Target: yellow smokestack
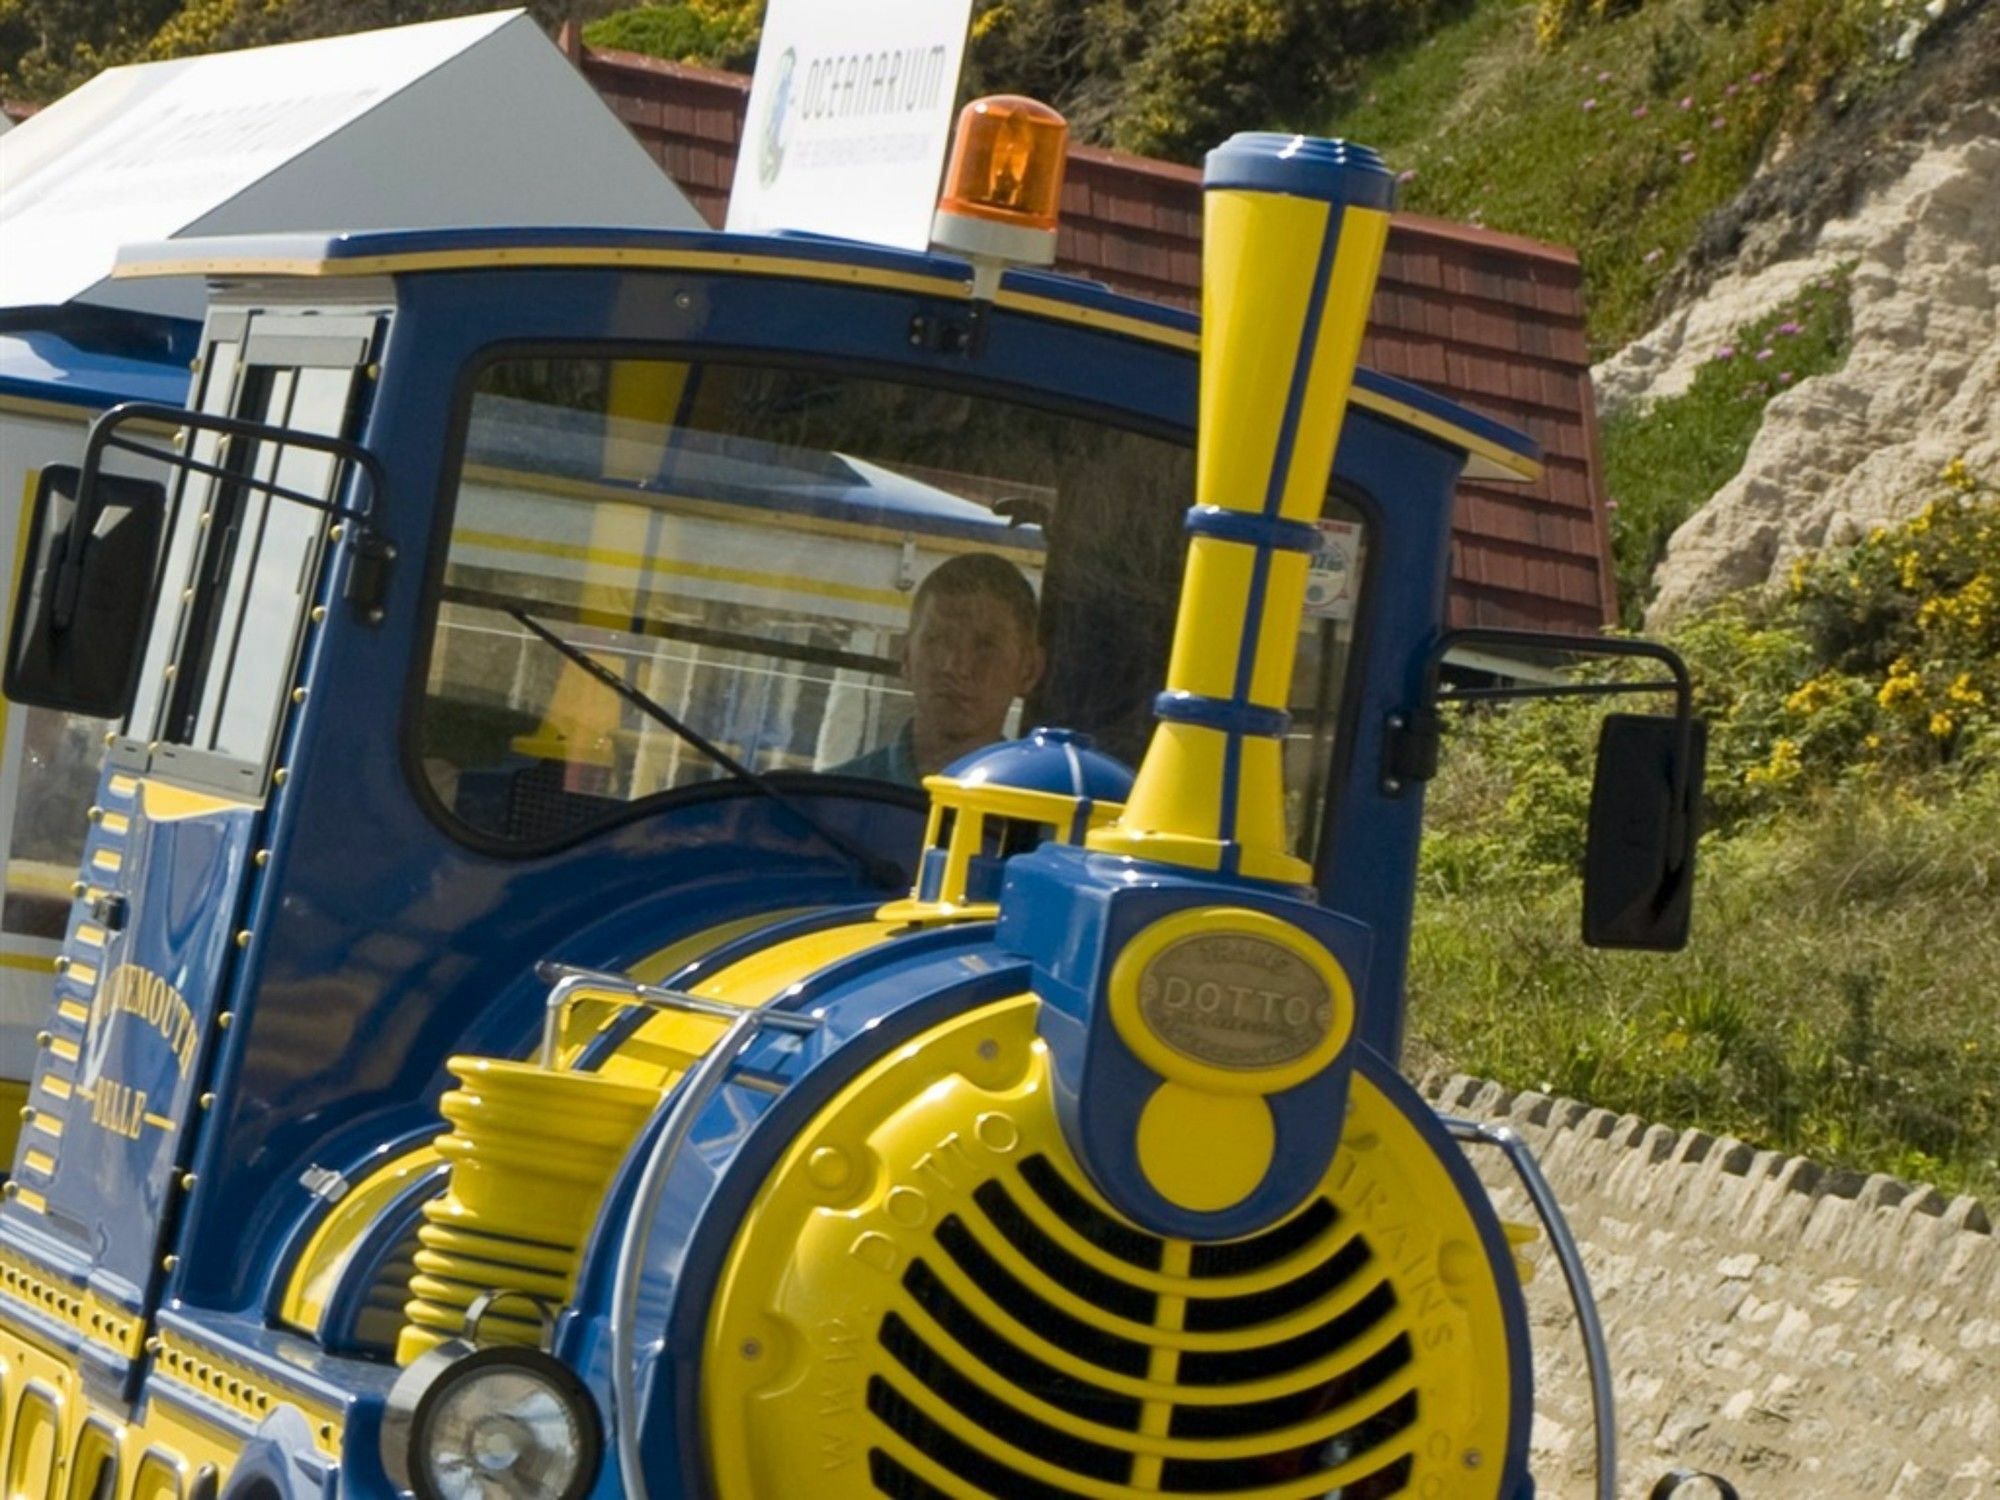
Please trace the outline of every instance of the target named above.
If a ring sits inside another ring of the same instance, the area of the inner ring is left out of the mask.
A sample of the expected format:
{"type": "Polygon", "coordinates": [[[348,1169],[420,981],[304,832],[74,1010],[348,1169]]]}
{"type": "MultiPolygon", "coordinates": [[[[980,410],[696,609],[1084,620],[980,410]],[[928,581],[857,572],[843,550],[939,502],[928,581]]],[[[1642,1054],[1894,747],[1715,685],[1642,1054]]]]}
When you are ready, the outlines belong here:
{"type": "Polygon", "coordinates": [[[1302,884],[1311,870],[1286,850],[1282,748],[1309,561],[1388,228],[1395,183],[1377,156],[1365,147],[1304,137],[1241,133],[1209,155],[1205,175],[1204,271],[1196,503],[1188,518],[1192,541],[1159,721],[1122,818],[1088,837],[1092,849],[1267,880],[1302,884]]]}

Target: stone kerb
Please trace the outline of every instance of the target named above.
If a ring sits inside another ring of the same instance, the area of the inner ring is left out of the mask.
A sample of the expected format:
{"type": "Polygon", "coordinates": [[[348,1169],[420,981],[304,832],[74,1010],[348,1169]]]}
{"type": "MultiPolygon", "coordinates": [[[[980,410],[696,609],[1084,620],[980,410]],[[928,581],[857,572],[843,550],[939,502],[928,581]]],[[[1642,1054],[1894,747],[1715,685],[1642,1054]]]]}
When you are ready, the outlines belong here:
{"type": "MultiPolygon", "coordinates": [[[[1832,1496],[2000,1496],[2000,1239],[1980,1202],[1880,1175],[1828,1169],[1810,1160],[1460,1075],[1425,1079],[1420,1088],[1441,1113],[1511,1126],[1537,1155],[1583,1248],[1617,1371],[1625,1494],[1639,1496],[1672,1463],[1723,1471],[1758,1500],[1818,1500],[1832,1496]]],[[[1530,1313],[1540,1384],[1533,1442],[1543,1497],[1588,1493],[1592,1424],[1583,1361],[1562,1281],[1542,1246],[1531,1247],[1530,1313]]],[[[1499,1154],[1473,1147],[1473,1159],[1506,1219],[1531,1223],[1534,1213],[1499,1154]]]]}

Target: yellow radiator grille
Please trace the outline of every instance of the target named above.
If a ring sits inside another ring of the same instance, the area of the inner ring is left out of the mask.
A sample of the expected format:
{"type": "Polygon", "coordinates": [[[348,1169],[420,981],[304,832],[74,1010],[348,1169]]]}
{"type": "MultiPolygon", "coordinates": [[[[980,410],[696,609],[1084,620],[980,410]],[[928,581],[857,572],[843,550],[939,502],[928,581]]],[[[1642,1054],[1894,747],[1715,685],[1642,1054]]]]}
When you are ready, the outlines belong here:
{"type": "MultiPolygon", "coordinates": [[[[1360,1500],[1404,1492],[1412,1467],[1407,1438],[1418,1417],[1411,1342],[1393,1288],[1363,1234],[1348,1232],[1331,1202],[1321,1197],[1270,1233],[1234,1244],[1175,1247],[1125,1226],[1096,1208],[1047,1156],[1022,1160],[1017,1180],[990,1179],[973,1191],[974,1215],[949,1215],[935,1227],[935,1251],[911,1262],[900,1282],[909,1306],[885,1312],[876,1337],[896,1368],[869,1379],[867,1409],[893,1436],[982,1493],[1058,1500],[1081,1492],[1025,1473],[1021,1460],[1039,1459],[1084,1479],[1175,1494],[1241,1493],[1306,1479],[1360,1500]],[[1022,1204],[1027,1195],[1077,1237],[1137,1272],[1160,1274],[1172,1249],[1189,1250],[1191,1296],[1174,1298],[1083,1258],[1042,1227],[1022,1204]],[[1165,1379],[1181,1389],[1164,1403],[1056,1368],[1027,1349],[1038,1338],[1109,1377],[1165,1379]],[[1093,1322],[1055,1305],[1034,1286],[1045,1279],[1067,1288],[1103,1314],[1093,1322]],[[1173,1456],[1160,1454],[1147,1416],[1158,1405],[1173,1456]],[[1230,1335],[1219,1347],[1186,1348],[1184,1334],[1230,1335]],[[1061,1424],[1035,1413],[1036,1406],[1062,1413],[1061,1424]],[[975,1300],[1000,1314],[982,1317],[975,1300]]],[[[953,1493],[925,1480],[884,1444],[868,1454],[874,1487],[894,1500],[930,1500],[953,1493]]]]}
{"type": "Polygon", "coordinates": [[[1113,1500],[1150,1493],[1257,1500],[1497,1495],[1509,1450],[1512,1366],[1501,1289],[1471,1213],[1424,1137],[1382,1092],[1357,1077],[1347,1131],[1320,1193],[1272,1230],[1230,1243],[1198,1243],[1146,1234],[1109,1211],[1066,1150],[1050,1096],[1047,1060],[1026,998],[962,1017],[873,1067],[827,1104],[775,1170],[739,1230],[715,1298],[701,1380],[711,1474],[724,1500],[786,1494],[821,1500],[1113,1500]]]}

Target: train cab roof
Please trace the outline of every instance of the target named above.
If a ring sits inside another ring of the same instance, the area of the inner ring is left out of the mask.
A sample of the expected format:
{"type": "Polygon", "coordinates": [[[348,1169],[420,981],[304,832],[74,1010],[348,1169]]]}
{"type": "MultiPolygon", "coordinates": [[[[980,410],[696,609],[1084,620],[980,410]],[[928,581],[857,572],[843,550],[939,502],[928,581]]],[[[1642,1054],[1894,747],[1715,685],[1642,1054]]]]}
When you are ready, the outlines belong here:
{"type": "MultiPolygon", "coordinates": [[[[864,286],[960,299],[970,296],[972,269],[960,259],[808,234],[743,235],[712,231],[528,227],[406,230],[217,237],[132,245],[120,252],[114,277],[204,276],[217,283],[307,278],[321,281],[528,269],[620,271],[676,270],[864,286]]],[[[1360,411],[1417,430],[1466,453],[1466,478],[1490,481],[1531,481],[1541,473],[1540,447],[1526,435],[1409,382],[1364,368],[1357,370],[1353,402],[1360,411]]],[[[1199,345],[1199,319],[1190,313],[1111,291],[1100,284],[1050,272],[1016,269],[1006,274],[995,304],[1004,311],[1087,327],[1193,353],[1199,345]]]]}
{"type": "Polygon", "coordinates": [[[20,310],[0,314],[0,404],[53,405],[85,414],[122,402],[137,401],[178,406],[186,399],[189,361],[198,347],[199,326],[183,320],[75,306],[20,310]]]}

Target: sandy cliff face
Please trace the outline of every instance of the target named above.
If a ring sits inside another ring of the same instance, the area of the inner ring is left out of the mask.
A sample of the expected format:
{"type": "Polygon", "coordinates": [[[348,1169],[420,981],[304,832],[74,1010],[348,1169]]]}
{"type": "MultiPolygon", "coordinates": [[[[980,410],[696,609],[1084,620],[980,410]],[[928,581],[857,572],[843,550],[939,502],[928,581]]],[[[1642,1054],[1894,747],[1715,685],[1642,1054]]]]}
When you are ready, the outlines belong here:
{"type": "Polygon", "coordinates": [[[1806,252],[1745,275],[1730,275],[1595,371],[1600,402],[1610,408],[1685,392],[1697,368],[1745,324],[1789,299],[1808,282],[1851,265],[1853,344],[1844,369],[1801,382],[1772,401],[1740,473],[1676,531],[1657,577],[1655,621],[1776,576],[1803,552],[1855,539],[1869,526],[1910,514],[1923,503],[1941,466],[1960,455],[1977,470],[2000,471],[2000,104],[1968,106],[1930,142],[1901,177],[1870,195],[1853,215],[1827,223],[1806,252]]]}

